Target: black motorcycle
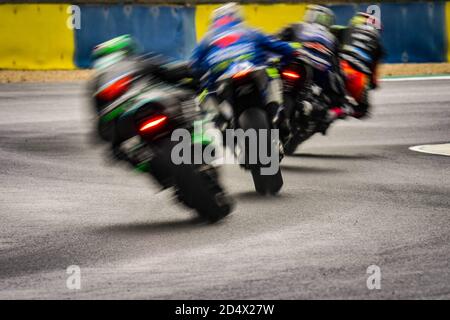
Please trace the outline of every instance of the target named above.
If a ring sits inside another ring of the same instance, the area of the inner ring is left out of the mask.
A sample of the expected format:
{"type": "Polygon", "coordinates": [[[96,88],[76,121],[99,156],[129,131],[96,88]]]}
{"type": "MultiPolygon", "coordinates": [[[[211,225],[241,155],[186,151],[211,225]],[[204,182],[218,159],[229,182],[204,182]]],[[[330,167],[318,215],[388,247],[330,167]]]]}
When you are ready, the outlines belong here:
{"type": "Polygon", "coordinates": [[[292,155],[298,146],[317,132],[325,133],[330,124],[327,117],[329,103],[327,98],[323,93],[321,89],[315,85],[312,79],[312,70],[310,65],[300,55],[287,65],[280,68],[280,72],[283,83],[283,97],[286,115],[289,121],[291,130],[289,134],[285,134],[281,139],[283,143],[284,151],[286,155],[292,155]]]}
{"type": "Polygon", "coordinates": [[[271,123],[264,97],[264,93],[267,88],[269,79],[265,67],[257,67],[248,62],[235,61],[228,69],[216,82],[215,98],[218,99],[219,109],[223,111],[226,105],[231,110],[230,115],[224,117],[227,122],[226,127],[236,133],[241,128],[241,135],[235,134],[233,142],[226,137],[226,142],[229,147],[231,146],[241,165],[245,169],[251,171],[256,191],[262,195],[278,193],[284,183],[279,166],[279,142],[272,129],[274,129],[271,123]],[[266,161],[270,158],[278,157],[274,168],[274,163],[266,161]],[[263,153],[267,153],[267,157],[263,158],[263,153]],[[237,148],[233,143],[237,141],[237,148]]]}
{"type": "MultiPolygon", "coordinates": [[[[126,46],[118,45],[129,40],[125,36],[112,40],[95,48],[103,54],[95,54],[97,71],[91,84],[92,98],[98,118],[98,133],[101,138],[111,144],[114,157],[126,161],[139,171],[149,173],[164,188],[174,187],[177,198],[188,207],[195,209],[203,219],[214,222],[231,213],[233,203],[219,183],[217,168],[208,163],[195,163],[190,161],[186,163],[175,163],[172,158],[172,151],[177,143],[170,138],[175,129],[186,129],[191,136],[194,123],[200,120],[200,114],[195,102],[196,93],[190,81],[185,81],[188,70],[184,64],[161,64],[158,58],[139,57],[125,53],[126,46]]],[[[201,149],[210,142],[206,137],[192,137],[191,148],[197,150],[196,143],[201,144],[201,149]]]]}

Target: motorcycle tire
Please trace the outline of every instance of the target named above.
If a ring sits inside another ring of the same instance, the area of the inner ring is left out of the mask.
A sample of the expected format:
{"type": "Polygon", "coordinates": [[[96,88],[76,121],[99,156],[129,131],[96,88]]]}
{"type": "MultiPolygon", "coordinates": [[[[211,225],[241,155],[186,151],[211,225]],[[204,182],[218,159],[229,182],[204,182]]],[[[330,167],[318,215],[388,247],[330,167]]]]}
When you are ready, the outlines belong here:
{"type": "Polygon", "coordinates": [[[300,143],[301,145],[302,139],[298,136],[294,136],[289,139],[284,146],[284,151],[285,155],[290,156],[294,154],[299,145],[300,143]]]}
{"type": "Polygon", "coordinates": [[[217,169],[209,164],[174,164],[171,159],[171,153],[172,149],[175,144],[169,139],[165,139],[160,142],[155,160],[150,165],[153,171],[152,175],[162,184],[162,179],[166,183],[171,183],[175,190],[175,193],[179,201],[188,207],[195,210],[202,219],[212,223],[220,220],[232,212],[234,205],[232,200],[220,185],[217,169]],[[156,176],[160,173],[160,177],[156,176]],[[157,167],[154,166],[158,163],[157,167]]]}
{"type": "MultiPolygon", "coordinates": [[[[283,180],[280,168],[278,166],[276,173],[272,175],[263,175],[260,169],[268,165],[263,165],[263,164],[259,163],[246,165],[251,171],[255,189],[259,194],[264,195],[270,194],[273,195],[278,193],[281,189],[283,184],[283,180]]],[[[271,128],[267,114],[264,110],[257,108],[249,108],[242,112],[239,118],[239,125],[244,131],[250,129],[266,129],[269,133],[271,128]]],[[[267,142],[268,148],[272,142],[270,134],[267,134],[267,142]]],[[[248,155],[245,155],[246,163],[248,160],[248,155]]],[[[258,147],[260,143],[259,141],[260,137],[258,134],[258,147]]],[[[246,146],[245,150],[249,150],[248,146],[246,146]]]]}
{"type": "Polygon", "coordinates": [[[175,165],[174,179],[178,197],[184,204],[196,210],[200,217],[205,220],[212,223],[219,221],[231,213],[234,206],[233,202],[224,190],[219,183],[217,171],[213,166],[205,164],[201,165],[185,164],[175,165]]]}

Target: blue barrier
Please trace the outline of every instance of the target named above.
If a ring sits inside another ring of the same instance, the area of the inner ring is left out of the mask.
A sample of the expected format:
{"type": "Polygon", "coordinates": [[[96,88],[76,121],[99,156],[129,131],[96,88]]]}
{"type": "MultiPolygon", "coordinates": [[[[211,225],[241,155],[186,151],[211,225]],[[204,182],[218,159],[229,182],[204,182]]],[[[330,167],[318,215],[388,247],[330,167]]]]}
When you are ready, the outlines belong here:
{"type": "MultiPolygon", "coordinates": [[[[398,63],[443,62],[447,62],[447,48],[445,14],[445,2],[439,2],[399,3],[385,3],[381,4],[381,19],[384,30],[382,36],[383,43],[387,53],[385,60],[388,63],[398,63]]],[[[361,11],[365,12],[369,4],[351,4],[349,5],[332,5],[328,6],[336,13],[337,24],[347,24],[349,20],[357,11],[361,11]]]]}
{"type": "Polygon", "coordinates": [[[191,52],[195,43],[195,8],[167,6],[123,5],[81,5],[81,29],[75,31],[75,41],[76,45],[75,56],[75,62],[78,67],[86,68],[91,65],[90,55],[93,47],[100,43],[122,34],[131,34],[136,40],[141,49],[146,52],[157,52],[178,59],[187,58],[191,52]]]}
{"type": "Polygon", "coordinates": [[[407,3],[401,4],[391,3],[381,4],[382,22],[384,26],[383,41],[387,49],[388,54],[386,62],[390,63],[407,62],[442,62],[446,61],[446,37],[445,6],[445,2],[423,2],[419,3],[407,3]]]}
{"type": "Polygon", "coordinates": [[[347,5],[329,5],[328,7],[335,13],[336,17],[336,24],[343,25],[347,25],[349,20],[353,17],[355,13],[362,10],[360,5],[349,4],[347,5]]]}
{"type": "MultiPolygon", "coordinates": [[[[90,66],[90,54],[93,46],[116,36],[127,33],[132,34],[144,51],[155,51],[174,58],[181,59],[188,57],[195,44],[196,36],[195,16],[196,12],[196,7],[139,5],[81,5],[81,29],[75,31],[75,62],[77,66],[85,68],[90,66]]],[[[380,5],[381,9],[381,18],[384,28],[382,39],[387,52],[385,62],[390,63],[413,62],[447,62],[447,37],[445,7],[445,1],[433,2],[385,3],[380,5]]],[[[370,4],[344,4],[329,6],[335,12],[338,24],[347,24],[350,18],[358,11],[365,11],[370,4]]]]}

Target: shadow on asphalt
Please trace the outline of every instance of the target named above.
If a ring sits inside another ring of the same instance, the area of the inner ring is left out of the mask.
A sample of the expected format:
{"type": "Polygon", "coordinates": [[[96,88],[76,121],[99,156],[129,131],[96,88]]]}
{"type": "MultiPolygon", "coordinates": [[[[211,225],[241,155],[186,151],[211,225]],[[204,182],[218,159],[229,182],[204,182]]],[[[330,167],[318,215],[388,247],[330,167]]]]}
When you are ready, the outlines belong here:
{"type": "Polygon", "coordinates": [[[369,160],[373,159],[377,157],[376,155],[356,155],[334,154],[321,154],[301,153],[297,153],[286,157],[307,158],[325,159],[336,160],[369,160]]]}
{"type": "Polygon", "coordinates": [[[243,200],[260,201],[258,202],[265,201],[275,202],[280,201],[286,201],[287,198],[291,198],[291,195],[285,192],[284,193],[282,188],[279,194],[273,195],[267,195],[265,196],[261,195],[255,191],[251,190],[235,193],[231,195],[234,199],[239,201],[243,200]]]}
{"type": "Polygon", "coordinates": [[[102,227],[97,229],[97,231],[109,233],[133,234],[140,233],[149,233],[168,232],[172,232],[182,230],[196,229],[200,227],[207,226],[211,225],[197,217],[187,218],[189,219],[167,221],[151,222],[146,222],[123,224],[118,224],[102,227]]]}
{"type": "Polygon", "coordinates": [[[316,174],[314,175],[321,174],[331,174],[342,173],[346,172],[346,170],[335,168],[315,167],[299,165],[298,166],[292,165],[287,165],[284,164],[280,165],[282,172],[294,172],[308,174],[316,174]]]}
{"type": "Polygon", "coordinates": [[[134,256],[133,250],[137,245],[123,247],[125,243],[139,243],[151,241],[148,236],[156,236],[155,241],[160,239],[160,234],[165,233],[173,235],[171,241],[182,233],[188,234],[192,231],[198,231],[201,227],[218,226],[223,222],[221,221],[214,224],[209,224],[196,217],[188,219],[153,222],[144,222],[116,224],[92,228],[90,233],[73,233],[65,239],[50,246],[47,237],[37,238],[33,247],[27,248],[18,254],[0,255],[0,279],[45,271],[63,270],[68,266],[73,264],[82,265],[99,263],[104,256],[95,257],[91,254],[101,246],[110,262],[115,259],[114,256],[120,251],[119,258],[134,256]]]}

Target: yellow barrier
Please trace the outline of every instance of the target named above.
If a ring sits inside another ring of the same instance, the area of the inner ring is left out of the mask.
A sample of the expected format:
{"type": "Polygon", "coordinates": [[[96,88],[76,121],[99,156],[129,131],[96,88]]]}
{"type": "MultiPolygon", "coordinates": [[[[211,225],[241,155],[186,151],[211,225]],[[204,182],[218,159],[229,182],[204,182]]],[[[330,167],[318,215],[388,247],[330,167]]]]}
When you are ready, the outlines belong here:
{"type": "Polygon", "coordinates": [[[450,62],[450,2],[446,2],[445,7],[445,17],[446,25],[447,43],[447,61],[450,62]]]}
{"type": "MultiPolygon", "coordinates": [[[[288,24],[300,21],[304,14],[306,6],[306,4],[286,4],[260,5],[250,4],[248,5],[243,5],[245,19],[249,26],[260,28],[264,31],[270,33],[275,33],[288,24]]],[[[211,12],[220,5],[198,5],[196,8],[196,15],[195,19],[197,40],[198,42],[206,32],[209,24],[211,12]]]]}
{"type": "Polygon", "coordinates": [[[9,69],[76,69],[73,61],[74,49],[74,31],[67,27],[66,23],[69,16],[67,12],[68,5],[58,4],[22,4],[18,5],[2,4],[0,7],[0,68],[9,69]]]}

